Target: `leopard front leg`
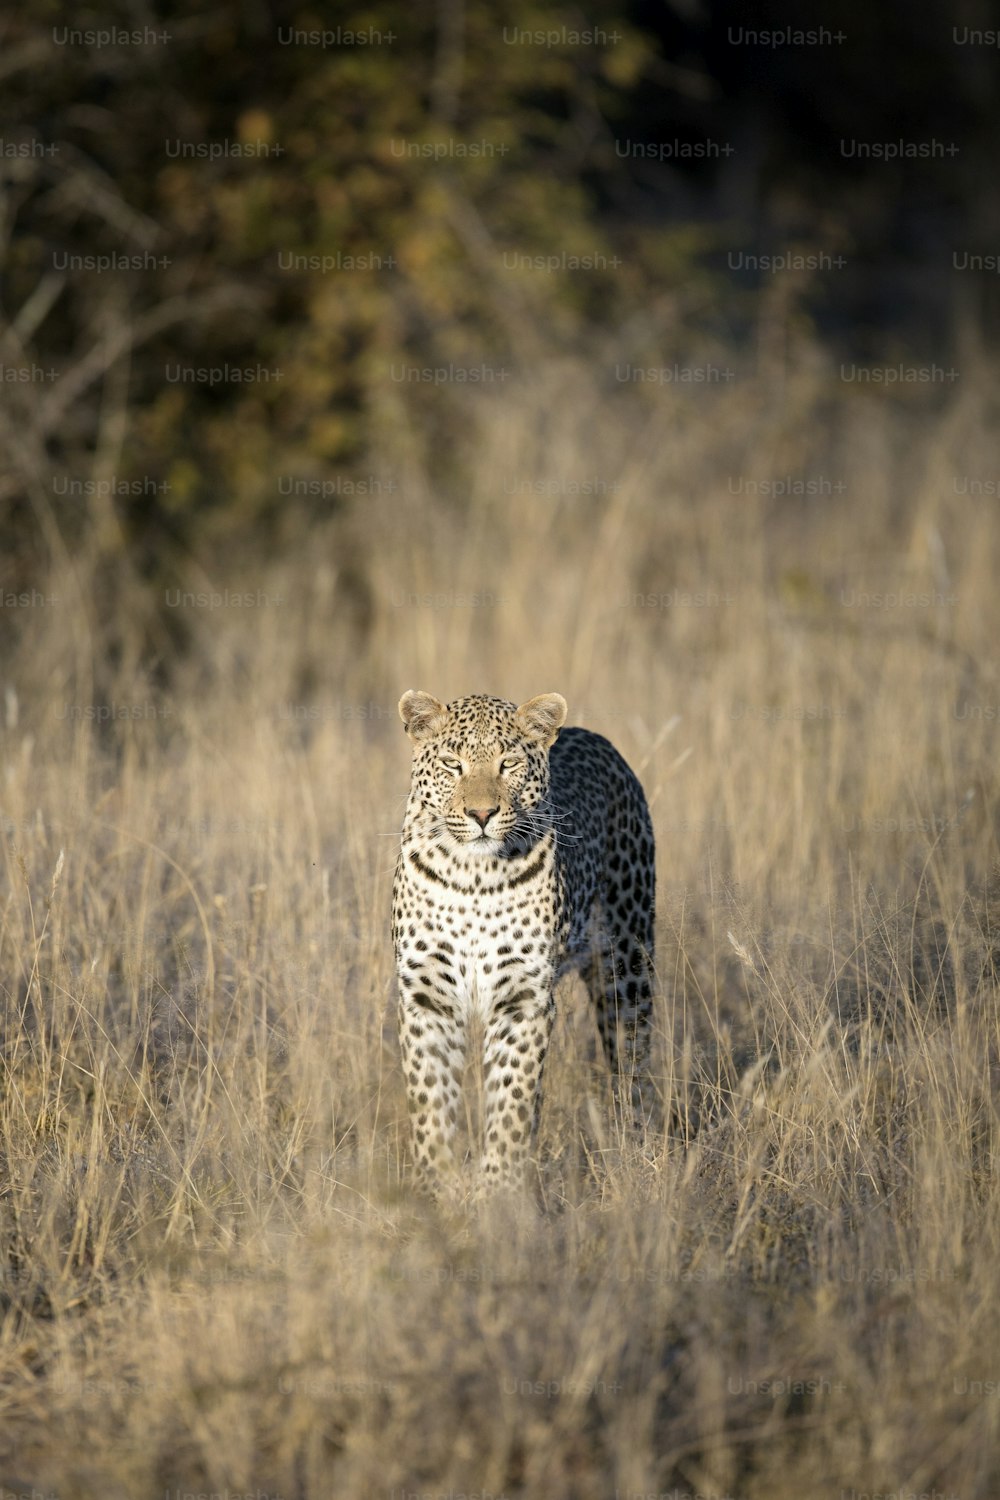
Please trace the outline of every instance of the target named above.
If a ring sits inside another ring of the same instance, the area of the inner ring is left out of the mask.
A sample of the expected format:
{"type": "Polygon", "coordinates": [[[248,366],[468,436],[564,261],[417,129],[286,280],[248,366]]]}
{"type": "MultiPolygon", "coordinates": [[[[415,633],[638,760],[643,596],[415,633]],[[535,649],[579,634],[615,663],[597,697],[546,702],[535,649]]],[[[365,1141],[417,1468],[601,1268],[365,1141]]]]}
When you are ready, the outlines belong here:
{"type": "Polygon", "coordinates": [[[484,1038],[484,1148],[481,1166],[481,1191],[520,1186],[523,1181],[538,1121],[541,1098],[541,1081],[554,1018],[554,973],[550,969],[540,975],[537,971],[508,983],[493,999],[487,1015],[484,1038]]]}
{"type": "Polygon", "coordinates": [[[454,1148],[466,1055],[466,1028],[445,997],[430,991],[425,977],[418,983],[401,974],[398,1025],[409,1112],[412,1151],[417,1184],[437,1196],[446,1188],[458,1188],[458,1171],[454,1148]]]}

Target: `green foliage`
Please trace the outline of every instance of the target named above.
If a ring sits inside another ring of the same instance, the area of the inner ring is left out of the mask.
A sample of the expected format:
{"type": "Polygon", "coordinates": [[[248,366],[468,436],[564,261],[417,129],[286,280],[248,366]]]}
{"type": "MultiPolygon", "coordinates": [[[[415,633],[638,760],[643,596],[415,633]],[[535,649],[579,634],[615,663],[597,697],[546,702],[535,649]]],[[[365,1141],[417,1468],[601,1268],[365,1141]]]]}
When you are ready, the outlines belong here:
{"type": "MultiPolygon", "coordinates": [[[[320,8],[281,7],[271,20],[225,3],[205,23],[196,5],[177,5],[160,24],[170,40],[127,47],[56,44],[65,28],[136,27],[132,11],[68,16],[57,3],[11,22],[14,88],[8,90],[7,136],[46,139],[59,148],[51,158],[26,160],[9,195],[13,232],[4,297],[6,318],[15,319],[48,280],[55,295],[29,349],[60,367],[64,383],[82,360],[96,361],[95,376],[41,436],[34,476],[48,489],[48,469],[82,475],[113,462],[116,473],[169,485],[158,493],[114,497],[122,544],[143,538],[158,554],[168,538],[187,547],[276,519],[285,507],[274,476],[323,473],[362,461],[378,464],[379,423],[386,404],[403,400],[418,425],[448,419],[443,388],[393,381],[393,367],[518,367],[578,337],[581,321],[611,323],[644,293],[644,275],[623,268],[623,237],[598,222],[600,158],[607,153],[607,119],[654,59],[654,45],[605,3],[592,8],[588,23],[618,37],[604,45],[575,45],[576,13],[523,3],[421,11],[390,0],[333,22],[320,8]],[[55,254],[139,257],[139,269],[53,271],[55,254]],[[264,379],[181,383],[177,369],[266,369],[264,379]],[[592,257],[598,270],[553,271],[503,260],[507,256],[592,257]],[[297,45],[295,37],[340,25],[373,39],[363,45],[297,45]],[[514,42],[515,32],[565,31],[556,46],[514,42]],[[125,419],[113,436],[107,429],[109,396],[125,419]],[[225,152],[216,159],[181,154],[185,148],[225,152]],[[99,353],[109,337],[119,352],[99,353]]],[[[82,517],[78,506],[54,508],[70,540],[82,517]]],[[[16,464],[8,488],[26,483],[16,464]]]]}

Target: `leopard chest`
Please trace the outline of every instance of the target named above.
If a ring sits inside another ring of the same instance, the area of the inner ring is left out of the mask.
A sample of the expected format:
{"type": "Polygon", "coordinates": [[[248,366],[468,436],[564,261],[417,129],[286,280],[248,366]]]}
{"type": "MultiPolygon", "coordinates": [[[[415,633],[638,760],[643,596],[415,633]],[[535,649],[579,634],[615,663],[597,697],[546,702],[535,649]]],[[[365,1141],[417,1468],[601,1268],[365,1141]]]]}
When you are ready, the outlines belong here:
{"type": "Polygon", "coordinates": [[[464,865],[452,870],[403,854],[397,874],[394,906],[397,961],[431,987],[459,1017],[486,1016],[497,997],[525,980],[548,983],[556,958],[555,910],[556,890],[551,860],[540,861],[525,879],[521,868],[510,878],[501,862],[489,862],[491,868],[475,871],[464,865]]]}

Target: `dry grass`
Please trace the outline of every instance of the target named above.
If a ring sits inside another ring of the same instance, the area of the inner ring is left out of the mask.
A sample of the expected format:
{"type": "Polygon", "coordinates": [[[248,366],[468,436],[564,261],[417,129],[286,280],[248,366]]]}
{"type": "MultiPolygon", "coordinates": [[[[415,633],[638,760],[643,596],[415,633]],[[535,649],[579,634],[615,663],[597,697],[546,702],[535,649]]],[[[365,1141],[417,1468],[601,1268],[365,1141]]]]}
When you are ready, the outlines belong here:
{"type": "MultiPolygon", "coordinates": [[[[889,1491],[988,1500],[1000,1490],[1000,1196],[997,1185],[997,721],[997,500],[958,493],[964,477],[994,477],[988,371],[939,414],[831,391],[822,371],[708,391],[607,394],[567,367],[530,391],[470,401],[451,474],[433,495],[417,436],[388,408],[380,466],[399,486],[285,546],[280,558],[192,572],[185,587],[265,591],[258,608],[183,608],[188,654],[156,664],[140,648],[109,665],[86,567],[55,572],[6,673],[6,881],[0,949],[3,1019],[0,1485],[63,1499],[247,1492],[280,1496],[701,1496],[783,1500],[889,1491]],[[409,762],[393,705],[408,685],[439,694],[565,692],[572,718],[614,738],[646,784],[659,839],[660,1074],[676,1130],[645,1160],[613,1138],[591,1020],[572,984],[563,993],[541,1132],[539,1203],[458,1215],[435,1210],[409,1194],[386,909],[409,762]],[[831,491],[781,500],[732,492],[740,479],[825,477],[831,491]],[[567,485],[596,475],[609,488],[596,496],[524,493],[515,480],[567,485]],[[161,710],[104,726],[69,712],[110,703],[161,710]],[[493,603],[415,603],[405,595],[492,594],[493,603]]],[[[150,602],[126,579],[120,601],[142,639],[150,602]]]]}

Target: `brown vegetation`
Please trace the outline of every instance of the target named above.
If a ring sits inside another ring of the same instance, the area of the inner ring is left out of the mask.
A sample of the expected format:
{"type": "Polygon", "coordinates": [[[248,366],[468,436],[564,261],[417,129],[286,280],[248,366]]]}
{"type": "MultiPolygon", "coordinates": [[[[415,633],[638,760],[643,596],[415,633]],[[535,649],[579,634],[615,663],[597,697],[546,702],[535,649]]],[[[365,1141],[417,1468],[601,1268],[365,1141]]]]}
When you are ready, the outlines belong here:
{"type": "Polygon", "coordinates": [[[747,380],[648,390],[567,362],[521,386],[457,396],[452,488],[431,489],[417,431],[387,408],[379,470],[395,484],[288,542],[279,558],[194,567],[151,615],[179,621],[185,648],[128,649],[152,617],[122,579],[120,657],[107,663],[87,632],[100,626],[85,561],[56,560],[6,668],[2,986],[0,1483],[68,1497],[202,1492],[282,1495],[732,1496],[765,1500],[896,1490],[986,1500],[998,1491],[1000,1200],[997,1185],[997,549],[990,372],[970,370],[944,401],[857,392],[810,354],[747,380]],[[678,1125],[645,1160],[613,1138],[591,1020],[573,983],[564,989],[541,1132],[539,1204],[450,1217],[413,1198],[407,1187],[404,1106],[394,1033],[386,905],[409,763],[394,701],[411,684],[440,694],[564,692],[572,718],[612,737],[644,779],[659,839],[660,1078],[678,1125]],[[818,493],[753,494],[752,485],[792,476],[818,493]]]}

